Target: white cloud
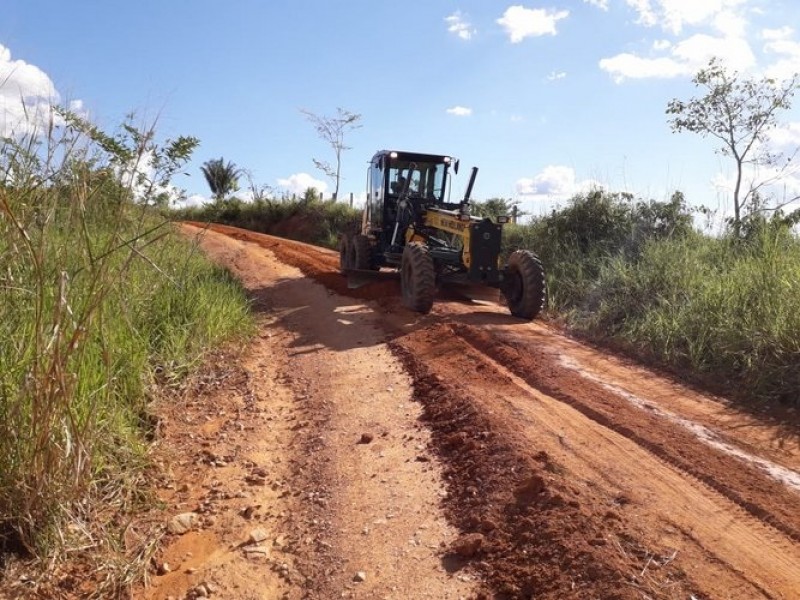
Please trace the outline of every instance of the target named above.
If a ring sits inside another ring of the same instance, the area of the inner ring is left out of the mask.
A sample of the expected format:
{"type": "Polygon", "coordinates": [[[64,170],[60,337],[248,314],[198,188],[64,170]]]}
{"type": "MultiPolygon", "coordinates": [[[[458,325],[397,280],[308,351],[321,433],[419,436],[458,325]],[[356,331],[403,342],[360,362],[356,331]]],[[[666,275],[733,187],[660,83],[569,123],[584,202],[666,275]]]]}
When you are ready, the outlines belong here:
{"type": "Polygon", "coordinates": [[[606,71],[619,83],[626,79],[665,78],[692,75],[707,64],[712,57],[717,57],[725,65],[733,70],[744,71],[756,64],[755,57],[749,44],[743,37],[716,37],[705,34],[697,34],[668,47],[668,56],[644,57],[629,53],[622,53],[610,58],[601,59],[599,63],[600,68],[606,71]]]}
{"type": "MultiPolygon", "coordinates": [[[[664,30],[679,35],[686,26],[696,26],[714,24],[732,26],[736,28],[740,27],[744,18],[741,13],[737,13],[736,9],[742,7],[749,0],[626,0],[626,2],[638,15],[638,23],[647,27],[659,26],[664,30]]],[[[727,35],[731,35],[734,31],[722,30],[727,35]]]]}
{"type": "Polygon", "coordinates": [[[730,10],[723,10],[715,15],[713,21],[713,25],[716,30],[727,37],[744,37],[746,33],[747,21],[743,15],[730,10]]]}
{"type": "Polygon", "coordinates": [[[532,178],[519,178],[515,185],[517,196],[531,199],[566,199],[578,193],[599,187],[598,183],[592,180],[576,181],[575,171],[570,167],[559,165],[549,165],[532,178]]]}
{"type": "Polygon", "coordinates": [[[459,10],[444,19],[448,26],[448,32],[452,33],[465,41],[469,41],[477,31],[465,18],[459,10]]]}
{"type": "Polygon", "coordinates": [[[645,58],[629,53],[622,53],[613,57],[601,59],[599,63],[600,68],[611,75],[618,84],[626,79],[659,78],[669,78],[687,74],[691,74],[692,70],[670,57],[645,58]]]}
{"type": "Polygon", "coordinates": [[[87,113],[82,100],[78,99],[79,100],[71,100],[67,105],[68,110],[79,115],[79,116],[86,117],[87,113]]]}
{"type": "Polygon", "coordinates": [[[22,60],[12,60],[10,50],[0,44],[0,135],[25,135],[39,129],[53,117],[51,106],[59,101],[59,96],[52,81],[41,69],[22,60]]]}
{"type": "Polygon", "coordinates": [[[773,55],[777,58],[774,63],[768,66],[765,71],[766,75],[778,79],[789,79],[800,72],[800,42],[794,39],[794,31],[788,27],[777,30],[763,30],[762,35],[767,41],[764,47],[764,53],[773,55]]]}
{"type": "Polygon", "coordinates": [[[666,50],[671,47],[672,43],[669,40],[663,39],[654,41],[652,46],[654,51],[662,51],[666,50]]]}
{"type": "Polygon", "coordinates": [[[462,117],[471,116],[473,112],[472,108],[460,106],[457,105],[446,109],[447,114],[462,117]]]}
{"type": "Polygon", "coordinates": [[[653,26],[658,22],[657,17],[651,5],[651,0],[626,0],[628,5],[638,13],[639,18],[637,22],[642,25],[649,27],[653,26]]]}
{"type": "Polygon", "coordinates": [[[609,7],[609,0],[582,0],[586,3],[590,4],[604,11],[608,11],[609,7]]]}
{"type": "Polygon", "coordinates": [[[213,199],[207,197],[200,194],[191,194],[184,198],[176,200],[173,204],[176,208],[195,207],[213,203],[213,199]]]}
{"type": "Polygon", "coordinates": [[[800,122],[791,122],[775,129],[769,135],[771,146],[777,150],[790,152],[800,147],[800,122]]]}
{"type": "Polygon", "coordinates": [[[762,29],[761,33],[761,37],[766,40],[783,40],[789,38],[793,35],[794,31],[790,26],[786,26],[776,29],[762,29]]]}
{"type": "Polygon", "coordinates": [[[739,37],[716,37],[704,34],[697,34],[680,42],[673,47],[672,53],[676,59],[689,66],[693,72],[706,65],[712,57],[718,57],[723,64],[734,70],[743,71],[755,65],[756,61],[751,48],[746,39],[739,37]]]}
{"type": "Polygon", "coordinates": [[[283,179],[278,179],[278,185],[293,194],[303,194],[309,188],[315,188],[318,192],[323,193],[327,191],[328,185],[323,181],[318,180],[309,174],[305,173],[297,173],[291,175],[287,178],[283,179]]]}
{"type": "Polygon", "coordinates": [[[507,8],[504,14],[497,21],[506,31],[512,43],[518,43],[527,37],[534,37],[557,34],[556,25],[558,21],[564,19],[569,15],[569,11],[565,10],[558,11],[550,9],[528,9],[521,5],[515,5],[507,8]]]}
{"type": "Polygon", "coordinates": [[[555,81],[563,79],[567,76],[566,72],[560,71],[552,71],[547,77],[548,82],[549,81],[555,81]]]}

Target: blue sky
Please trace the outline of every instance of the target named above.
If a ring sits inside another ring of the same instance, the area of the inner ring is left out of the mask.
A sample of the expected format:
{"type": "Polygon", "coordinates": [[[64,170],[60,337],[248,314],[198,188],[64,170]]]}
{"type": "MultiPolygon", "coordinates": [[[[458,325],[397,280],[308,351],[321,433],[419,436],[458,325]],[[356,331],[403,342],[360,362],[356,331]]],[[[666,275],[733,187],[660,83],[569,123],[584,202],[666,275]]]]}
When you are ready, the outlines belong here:
{"type": "MultiPolygon", "coordinates": [[[[366,163],[377,149],[388,148],[450,154],[481,168],[474,194],[478,199],[497,196],[519,199],[526,210],[538,214],[590,184],[662,200],[680,188],[691,203],[725,209],[731,165],[713,152],[713,143],[689,134],[671,134],[664,110],[669,99],[692,96],[691,76],[715,54],[734,70],[783,77],[800,70],[800,4],[795,0],[554,0],[517,3],[484,0],[334,1],[313,0],[231,1],[188,0],[80,2],[5,0],[0,18],[0,126],[10,127],[21,95],[30,103],[49,98],[78,107],[103,127],[111,129],[132,111],[145,121],[158,117],[161,137],[189,134],[202,142],[179,185],[196,201],[210,195],[198,167],[206,160],[221,156],[252,172],[255,182],[288,191],[312,182],[330,192],[334,186],[312,165],[312,157],[330,160],[332,155],[299,110],[332,115],[339,106],[362,115],[363,127],[347,135],[341,192],[363,196],[366,163]]],[[[776,138],[785,147],[800,146],[800,109],[783,115],[788,127],[776,138]]],[[[789,177],[785,189],[800,193],[800,177],[789,177]]],[[[465,168],[454,188],[458,194],[466,184],[465,168]]]]}

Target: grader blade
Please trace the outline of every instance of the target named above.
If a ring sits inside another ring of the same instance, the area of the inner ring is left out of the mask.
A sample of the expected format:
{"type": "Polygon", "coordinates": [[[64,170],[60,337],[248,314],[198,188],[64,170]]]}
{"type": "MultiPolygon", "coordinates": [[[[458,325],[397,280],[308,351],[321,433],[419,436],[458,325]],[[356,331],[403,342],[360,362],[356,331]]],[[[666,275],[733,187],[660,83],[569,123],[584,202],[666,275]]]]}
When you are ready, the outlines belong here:
{"type": "Polygon", "coordinates": [[[353,269],[348,269],[345,273],[347,278],[347,285],[348,289],[357,289],[375,282],[391,280],[398,280],[400,275],[396,272],[353,269]]]}

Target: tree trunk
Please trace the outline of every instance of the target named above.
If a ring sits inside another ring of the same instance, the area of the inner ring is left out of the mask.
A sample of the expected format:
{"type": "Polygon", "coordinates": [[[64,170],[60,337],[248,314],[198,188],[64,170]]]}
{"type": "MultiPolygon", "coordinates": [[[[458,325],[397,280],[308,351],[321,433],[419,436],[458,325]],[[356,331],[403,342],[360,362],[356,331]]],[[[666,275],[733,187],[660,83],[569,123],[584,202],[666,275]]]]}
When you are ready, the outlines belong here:
{"type": "Polygon", "coordinates": [[[742,175],[742,171],[743,167],[741,158],[735,155],[737,167],[737,174],[733,197],[734,205],[734,231],[736,236],[739,236],[741,225],[741,209],[740,198],[742,175]]]}

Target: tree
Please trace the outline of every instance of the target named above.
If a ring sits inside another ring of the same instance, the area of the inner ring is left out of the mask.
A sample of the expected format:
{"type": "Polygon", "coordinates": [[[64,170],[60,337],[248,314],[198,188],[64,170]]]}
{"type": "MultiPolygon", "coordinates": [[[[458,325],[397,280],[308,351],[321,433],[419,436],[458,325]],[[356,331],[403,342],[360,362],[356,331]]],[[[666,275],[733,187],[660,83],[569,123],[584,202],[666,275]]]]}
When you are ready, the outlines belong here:
{"type": "Polygon", "coordinates": [[[495,218],[499,216],[506,216],[516,218],[526,215],[528,213],[521,211],[518,207],[519,201],[495,197],[488,199],[482,202],[471,202],[471,213],[477,216],[495,218]]]}
{"type": "Polygon", "coordinates": [[[247,185],[253,201],[256,202],[264,202],[274,197],[274,189],[267,184],[258,184],[255,180],[251,171],[243,169],[241,172],[247,180],[247,185]]]}
{"type": "Polygon", "coordinates": [[[324,172],[335,184],[333,199],[337,199],[340,185],[342,156],[343,152],[351,148],[344,144],[344,136],[346,132],[361,127],[359,123],[361,115],[337,107],[337,115],[333,117],[318,115],[305,109],[300,110],[313,125],[319,137],[333,149],[335,158],[335,167],[328,162],[312,158],[315,167],[324,172]]]}
{"type": "MultiPolygon", "coordinates": [[[[750,204],[750,210],[759,210],[759,188],[776,181],[788,166],[792,156],[784,157],[771,153],[767,145],[769,133],[778,126],[777,113],[791,108],[791,99],[798,85],[798,74],[786,81],[779,82],[771,78],[744,78],[737,72],[729,73],[716,59],[712,59],[706,68],[701,69],[692,80],[696,87],[705,91],[703,96],[685,101],[674,99],[668,103],[667,114],[674,115],[669,121],[673,132],[688,131],[715,138],[721,143],[717,152],[733,159],[736,169],[736,175],[733,196],[734,214],[733,227],[738,232],[744,212],[750,204]],[[743,190],[744,171],[747,166],[755,167],[764,166],[775,167],[777,175],[759,182],[752,181],[747,190],[743,190]]],[[[783,206],[796,198],[782,202],[783,206]]]]}
{"type": "Polygon", "coordinates": [[[225,163],[223,158],[209,160],[204,163],[201,169],[215,200],[220,201],[232,193],[238,190],[238,178],[242,172],[235,164],[231,162],[225,163]]]}

